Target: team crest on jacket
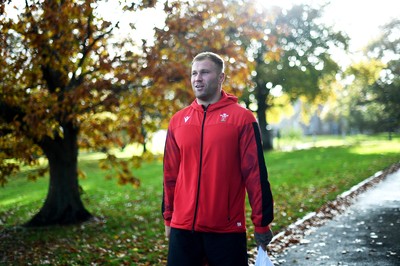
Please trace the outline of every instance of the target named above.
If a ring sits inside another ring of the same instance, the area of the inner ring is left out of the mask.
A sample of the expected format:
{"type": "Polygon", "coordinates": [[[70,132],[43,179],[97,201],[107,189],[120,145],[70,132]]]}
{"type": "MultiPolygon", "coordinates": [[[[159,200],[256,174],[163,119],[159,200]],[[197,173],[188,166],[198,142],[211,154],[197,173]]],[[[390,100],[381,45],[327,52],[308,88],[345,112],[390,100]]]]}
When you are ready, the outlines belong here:
{"type": "Polygon", "coordinates": [[[225,113],[221,114],[220,113],[221,120],[220,118],[220,122],[226,122],[228,117],[229,117],[229,115],[225,113]]]}

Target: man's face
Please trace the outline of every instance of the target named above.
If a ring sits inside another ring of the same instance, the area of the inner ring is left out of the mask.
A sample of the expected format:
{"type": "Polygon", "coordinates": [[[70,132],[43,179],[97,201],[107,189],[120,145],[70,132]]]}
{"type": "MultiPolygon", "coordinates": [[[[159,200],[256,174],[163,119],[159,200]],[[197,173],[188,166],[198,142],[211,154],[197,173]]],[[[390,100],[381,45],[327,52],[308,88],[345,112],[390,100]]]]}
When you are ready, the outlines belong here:
{"type": "Polygon", "coordinates": [[[215,63],[208,59],[206,59],[199,61],[195,61],[192,65],[191,80],[192,88],[199,103],[200,104],[208,104],[213,103],[219,100],[220,95],[220,91],[221,85],[224,79],[224,74],[219,71],[215,63]]]}

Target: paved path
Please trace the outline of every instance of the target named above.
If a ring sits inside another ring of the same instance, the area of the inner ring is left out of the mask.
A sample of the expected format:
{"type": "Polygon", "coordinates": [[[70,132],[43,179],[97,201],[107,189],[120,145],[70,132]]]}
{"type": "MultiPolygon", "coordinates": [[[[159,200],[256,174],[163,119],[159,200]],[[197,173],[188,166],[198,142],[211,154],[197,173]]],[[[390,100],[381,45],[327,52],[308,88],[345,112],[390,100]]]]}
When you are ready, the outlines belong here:
{"type": "Polygon", "coordinates": [[[391,266],[400,266],[400,170],[389,175],[383,180],[375,186],[358,196],[352,205],[346,209],[346,211],[338,215],[321,227],[313,228],[307,231],[305,236],[298,244],[288,247],[285,251],[273,258],[275,265],[297,265],[301,266],[336,265],[361,266],[368,265],[391,266]]]}

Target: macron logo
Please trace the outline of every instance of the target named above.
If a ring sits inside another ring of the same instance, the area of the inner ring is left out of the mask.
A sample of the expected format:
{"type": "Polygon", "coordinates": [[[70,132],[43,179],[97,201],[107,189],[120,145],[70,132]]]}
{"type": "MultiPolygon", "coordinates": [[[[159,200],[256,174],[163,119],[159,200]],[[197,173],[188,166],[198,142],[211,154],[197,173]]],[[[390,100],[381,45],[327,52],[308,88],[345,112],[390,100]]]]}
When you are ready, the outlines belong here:
{"type": "Polygon", "coordinates": [[[185,116],[184,119],[185,124],[190,118],[190,116],[185,116]]]}

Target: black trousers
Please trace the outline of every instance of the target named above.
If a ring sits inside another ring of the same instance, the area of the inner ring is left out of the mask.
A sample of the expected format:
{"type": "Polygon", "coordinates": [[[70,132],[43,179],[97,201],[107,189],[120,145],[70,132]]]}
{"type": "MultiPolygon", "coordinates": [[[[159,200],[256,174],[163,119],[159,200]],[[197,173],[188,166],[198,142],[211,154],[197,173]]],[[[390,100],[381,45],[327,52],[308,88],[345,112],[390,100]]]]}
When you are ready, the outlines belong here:
{"type": "Polygon", "coordinates": [[[248,264],[247,246],[246,233],[214,233],[194,232],[186,230],[171,228],[170,240],[169,241],[168,266],[199,266],[203,265],[216,266],[247,266],[248,264]]]}

